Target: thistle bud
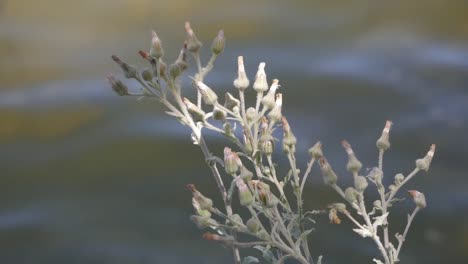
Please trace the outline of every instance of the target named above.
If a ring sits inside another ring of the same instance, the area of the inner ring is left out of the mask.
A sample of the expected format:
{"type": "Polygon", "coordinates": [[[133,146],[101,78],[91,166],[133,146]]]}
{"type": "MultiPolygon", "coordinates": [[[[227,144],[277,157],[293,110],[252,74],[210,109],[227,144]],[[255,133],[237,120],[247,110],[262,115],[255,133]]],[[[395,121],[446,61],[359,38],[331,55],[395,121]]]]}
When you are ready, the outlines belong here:
{"type": "Polygon", "coordinates": [[[191,215],[190,218],[191,221],[195,223],[195,224],[199,229],[203,229],[211,227],[215,227],[219,225],[218,224],[214,219],[208,217],[196,215],[191,215]]]}
{"type": "Polygon", "coordinates": [[[353,187],[349,187],[345,189],[345,198],[348,202],[352,204],[356,202],[357,200],[357,191],[353,187]]]}
{"type": "Polygon", "coordinates": [[[184,42],[184,44],[179,53],[179,55],[174,64],[176,64],[180,67],[181,71],[183,71],[187,69],[188,67],[186,56],[187,46],[187,42],[184,42]]]}
{"type": "Polygon", "coordinates": [[[193,199],[199,204],[199,208],[202,210],[206,210],[209,211],[211,210],[213,205],[213,201],[210,199],[206,197],[197,190],[193,184],[189,184],[188,183],[187,188],[192,191],[193,199]]]}
{"type": "Polygon", "coordinates": [[[427,205],[426,201],[425,196],[424,194],[418,191],[414,190],[409,190],[408,193],[412,196],[415,203],[417,207],[421,208],[425,208],[427,205]]]}
{"type": "Polygon", "coordinates": [[[242,166],[241,165],[240,170],[239,176],[246,181],[250,181],[253,177],[254,176],[253,173],[244,166],[242,166]]]}
{"type": "Polygon", "coordinates": [[[338,178],[337,176],[330,165],[324,157],[323,157],[319,159],[319,163],[323,178],[325,184],[330,185],[332,185],[336,184],[338,178]]]}
{"type": "Polygon", "coordinates": [[[193,118],[195,122],[204,122],[206,113],[197,106],[191,102],[190,101],[189,99],[185,98],[183,98],[183,101],[186,106],[188,111],[191,113],[193,118]]]}
{"type": "Polygon", "coordinates": [[[354,173],[358,173],[361,168],[362,168],[362,164],[356,157],[354,153],[350,144],[345,140],[343,140],[342,143],[343,148],[344,148],[347,153],[348,157],[348,162],[346,166],[347,170],[350,172],[354,173]]]}
{"type": "Polygon", "coordinates": [[[246,222],[246,224],[247,228],[250,232],[255,234],[256,233],[259,231],[260,231],[261,227],[260,223],[256,218],[252,217],[246,222]]]}
{"type": "Polygon", "coordinates": [[[212,43],[211,49],[213,53],[213,54],[218,55],[224,51],[225,45],[225,40],[224,31],[222,30],[220,30],[215,38],[212,43]]]}
{"type": "Polygon", "coordinates": [[[185,24],[185,28],[187,35],[187,47],[190,52],[194,53],[198,52],[202,45],[202,44],[197,38],[189,22],[186,22],[185,24]]]}
{"type": "Polygon", "coordinates": [[[153,76],[150,70],[146,68],[142,70],[141,75],[143,79],[144,80],[148,82],[151,82],[153,78],[153,76]]]}
{"type": "Polygon", "coordinates": [[[213,110],[213,118],[216,120],[220,120],[224,121],[226,117],[226,113],[222,110],[215,106],[213,110]]]}
{"type": "Polygon", "coordinates": [[[245,183],[241,178],[237,178],[236,180],[236,184],[238,188],[239,192],[239,196],[240,204],[247,207],[252,205],[254,200],[253,196],[247,185],[245,183]]]}
{"type": "Polygon", "coordinates": [[[224,166],[227,174],[235,176],[239,168],[238,164],[237,164],[235,152],[234,154],[231,149],[227,147],[225,147],[224,150],[224,166]]]}
{"type": "Polygon", "coordinates": [[[281,120],[283,125],[283,144],[284,144],[290,147],[295,146],[297,142],[297,140],[293,133],[287,120],[287,119],[283,116],[281,120]]]}
{"type": "Polygon", "coordinates": [[[154,57],[158,59],[163,57],[164,55],[164,51],[162,47],[162,44],[155,31],[152,31],[152,36],[150,52],[150,56],[154,57]]]}
{"type": "Polygon", "coordinates": [[[315,159],[321,159],[319,158],[323,157],[322,146],[321,142],[319,140],[314,146],[309,149],[309,151],[308,151],[310,156],[315,159]]]}
{"type": "Polygon", "coordinates": [[[278,89],[279,85],[279,81],[278,79],[274,79],[270,88],[266,96],[264,97],[263,98],[261,102],[264,107],[268,109],[272,109],[275,105],[275,98],[276,90],[278,89]]]}
{"type": "Polygon", "coordinates": [[[229,219],[226,220],[226,224],[230,226],[237,227],[242,227],[244,225],[241,216],[237,214],[234,214],[230,216],[229,219]]]}
{"type": "Polygon", "coordinates": [[[379,150],[383,150],[384,151],[390,148],[389,135],[390,130],[392,125],[392,122],[390,121],[386,121],[386,124],[379,139],[377,140],[376,145],[379,150]]]}
{"type": "Polygon", "coordinates": [[[107,80],[110,84],[113,90],[120,96],[124,96],[129,94],[128,89],[128,87],[122,82],[114,76],[111,74],[109,74],[106,78],[107,80]]]}
{"type": "Polygon", "coordinates": [[[250,123],[256,118],[257,114],[255,108],[251,107],[249,107],[246,111],[246,116],[248,123],[250,123]]]}
{"type": "Polygon", "coordinates": [[[376,200],[373,202],[373,206],[378,209],[380,210],[382,207],[382,202],[380,200],[376,200]]]}
{"type": "Polygon", "coordinates": [[[182,71],[182,70],[179,64],[175,63],[169,66],[169,73],[172,79],[174,79],[174,80],[181,75],[182,71]]]}
{"type": "Polygon", "coordinates": [[[273,195],[271,194],[270,187],[269,185],[263,182],[259,181],[252,181],[253,187],[255,188],[258,195],[259,200],[262,202],[263,206],[270,208],[276,205],[277,202],[273,195]]]}
{"type": "Polygon", "coordinates": [[[270,122],[275,123],[279,122],[281,119],[282,115],[281,111],[282,105],[282,95],[283,94],[280,93],[276,94],[276,99],[275,104],[272,109],[267,115],[270,121],[270,122]]]}
{"type": "Polygon", "coordinates": [[[355,177],[355,182],[354,182],[356,190],[361,193],[365,191],[365,190],[368,186],[368,183],[366,178],[362,176],[359,176],[355,177]]]}
{"type": "Polygon", "coordinates": [[[230,136],[234,135],[233,134],[233,131],[230,123],[229,122],[225,122],[223,125],[223,128],[225,135],[230,136]]]}
{"type": "Polygon", "coordinates": [[[383,173],[378,167],[375,167],[371,169],[367,177],[368,177],[377,183],[380,184],[382,183],[383,173]]]}
{"type": "Polygon", "coordinates": [[[225,96],[225,101],[224,106],[229,109],[232,110],[233,110],[234,107],[239,107],[240,105],[240,101],[233,96],[229,93],[226,93],[225,96]]]}
{"type": "Polygon", "coordinates": [[[268,87],[267,78],[264,68],[265,68],[265,62],[261,62],[258,67],[258,72],[257,70],[255,81],[253,85],[253,88],[256,92],[261,93],[268,91],[268,87]]]}
{"type": "Polygon", "coordinates": [[[263,240],[266,241],[270,240],[270,235],[264,230],[260,230],[257,234],[258,237],[263,240]]]}
{"type": "Polygon", "coordinates": [[[405,178],[403,174],[399,173],[400,174],[396,174],[394,178],[395,185],[397,185],[397,186],[401,184],[405,178]]]}
{"type": "Polygon", "coordinates": [[[243,56],[239,56],[238,59],[238,76],[234,81],[233,83],[236,88],[242,91],[246,89],[249,85],[249,80],[247,77],[245,70],[243,56]]]}
{"type": "Polygon", "coordinates": [[[421,170],[428,171],[434,155],[436,146],[435,144],[432,144],[429,151],[428,152],[424,158],[416,160],[416,167],[421,170]]]}
{"type": "Polygon", "coordinates": [[[259,149],[262,154],[266,155],[270,155],[273,153],[274,149],[274,144],[271,138],[271,136],[267,135],[263,136],[262,136],[259,141],[259,149]]]}
{"type": "Polygon", "coordinates": [[[196,81],[196,86],[197,88],[200,92],[202,96],[203,101],[208,105],[215,105],[217,102],[218,97],[217,96],[215,92],[209,87],[203,83],[199,81],[196,81]]]}
{"type": "Polygon", "coordinates": [[[124,73],[124,76],[127,78],[136,78],[137,76],[137,69],[135,66],[131,65],[130,65],[124,62],[119,58],[115,55],[112,55],[111,57],[113,61],[117,63],[121,68],[124,73]]]}

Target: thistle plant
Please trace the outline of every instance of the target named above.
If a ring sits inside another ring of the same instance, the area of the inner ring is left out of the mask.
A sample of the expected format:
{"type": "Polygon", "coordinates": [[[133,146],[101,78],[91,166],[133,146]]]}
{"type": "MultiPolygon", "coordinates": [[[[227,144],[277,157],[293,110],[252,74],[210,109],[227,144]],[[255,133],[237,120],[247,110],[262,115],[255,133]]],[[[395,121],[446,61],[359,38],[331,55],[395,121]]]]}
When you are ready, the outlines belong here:
{"type": "Polygon", "coordinates": [[[241,249],[254,248],[260,251],[265,262],[281,264],[290,259],[300,263],[321,263],[322,256],[312,257],[308,242],[309,236],[314,231],[316,214],[327,212],[332,223],[341,223],[339,215],[344,215],[357,227],[353,230],[363,237],[370,237],[377,245],[383,261],[375,259],[377,263],[391,264],[399,261],[399,255],[412,221],[419,210],[426,206],[424,194],[414,190],[408,192],[413,196],[416,206],[402,235],[396,234],[397,244],[393,245],[389,238],[389,225],[387,220],[392,206],[398,201],[396,197],[398,191],[421,170],[428,171],[435,148],[434,144],[425,158],[416,161],[416,169],[405,177],[401,174],[396,174],[394,184],[384,188],[383,179],[383,154],[390,146],[389,139],[390,121],[377,142],[379,153],[378,166],[370,170],[367,176],[360,176],[361,165],[348,142],[342,141],[349,158],[346,168],[354,177],[354,187],[349,187],[344,191],[337,185],[338,177],[324,156],[321,143],[317,143],[309,149],[310,158],[302,173],[295,158],[297,140],[282,110],[283,94],[277,92],[280,87],[279,80],[274,78],[269,85],[265,69],[266,63],[260,63],[253,83],[248,79],[242,55],[238,57],[238,71],[233,81],[234,91],[221,96],[205,82],[205,78],[211,71],[218,56],[223,52],[225,45],[224,31],[220,30],[211,45],[211,57],[206,64],[202,63],[200,53],[202,45],[188,21],[185,26],[187,37],[178,56],[171,65],[166,62],[162,43],[157,34],[153,32],[149,51],[139,51],[140,56],[149,63],[150,68],[138,69],[115,56],[111,57],[122,69],[127,79],[135,79],[141,86],[138,91],[132,91],[121,81],[111,74],[107,78],[113,89],[119,96],[136,96],[155,100],[165,106],[167,114],[176,118],[181,124],[190,128],[192,142],[199,147],[215,181],[223,202],[221,206],[217,205],[193,184],[186,185],[192,194],[193,214],[190,218],[198,228],[205,230],[203,238],[217,242],[231,249],[235,264],[260,262],[252,256],[241,257],[241,249]],[[325,183],[340,194],[362,220],[355,218],[344,203],[334,203],[325,210],[304,210],[303,195],[305,184],[315,162],[319,163],[325,183]],[[207,146],[204,131],[212,131],[223,136],[228,142],[222,153],[216,155],[207,146]],[[190,77],[192,86],[196,91],[196,98],[187,98],[181,80],[190,60],[195,61],[196,74],[190,77]],[[368,186],[368,180],[374,184],[380,197],[373,205],[372,211],[368,212],[364,193],[368,186]],[[279,144],[288,161],[286,173],[280,173],[273,158],[279,144]],[[252,94],[256,96],[255,105],[247,106],[245,97],[252,94]]]}

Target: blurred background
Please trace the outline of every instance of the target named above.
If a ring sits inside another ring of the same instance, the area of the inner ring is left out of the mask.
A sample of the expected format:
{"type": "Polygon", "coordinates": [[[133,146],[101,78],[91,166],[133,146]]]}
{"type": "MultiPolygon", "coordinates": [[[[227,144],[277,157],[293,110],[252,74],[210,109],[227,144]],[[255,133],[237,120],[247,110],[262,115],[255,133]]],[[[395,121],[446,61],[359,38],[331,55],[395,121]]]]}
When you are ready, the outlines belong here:
{"type": "MultiPolygon", "coordinates": [[[[437,151],[430,173],[418,175],[403,191],[416,188],[426,194],[428,206],[416,219],[402,253],[403,263],[468,263],[468,15],[467,0],[363,1],[274,1],[70,0],[0,0],[0,264],[67,263],[73,264],[178,263],[231,263],[230,251],[201,238],[201,233],[188,219],[192,211],[189,192],[183,186],[192,182],[220,204],[213,180],[198,149],[190,143],[187,129],[164,115],[161,107],[150,101],[116,96],[105,81],[107,73],[122,74],[109,56],[115,53],[132,64],[144,66],[136,51],[149,48],[150,30],[156,29],[166,50],[166,61],[174,61],[185,36],[183,23],[190,20],[198,36],[205,44],[203,55],[205,63],[210,54],[209,47],[218,30],[224,28],[227,39],[226,50],[205,82],[222,92],[232,89],[237,55],[244,55],[247,69],[252,80],[259,62],[266,61],[268,77],[281,79],[284,99],[284,111],[300,141],[298,146],[299,160],[305,166],[307,149],[319,139],[324,143],[324,150],[337,171],[343,186],[352,184],[344,169],[346,157],[339,143],[344,138],[348,139],[367,168],[374,167],[377,161],[375,142],[388,118],[394,122],[391,135],[392,147],[385,157],[386,180],[389,184],[397,172],[408,173],[413,169],[415,159],[424,156],[432,142],[437,144],[437,151]]],[[[371,241],[362,239],[352,232],[347,221],[339,226],[329,225],[326,216],[319,216],[317,230],[312,236],[312,251],[315,256],[325,254],[325,263],[368,263],[378,253],[371,241]]],[[[306,208],[322,208],[339,198],[323,185],[316,167],[306,187],[306,208]]],[[[403,232],[406,215],[414,206],[407,198],[394,211],[391,228],[393,232],[403,232]]],[[[219,137],[209,137],[212,149],[218,151],[226,144],[219,137]]],[[[193,88],[186,86],[186,94],[193,97],[193,88]]]]}

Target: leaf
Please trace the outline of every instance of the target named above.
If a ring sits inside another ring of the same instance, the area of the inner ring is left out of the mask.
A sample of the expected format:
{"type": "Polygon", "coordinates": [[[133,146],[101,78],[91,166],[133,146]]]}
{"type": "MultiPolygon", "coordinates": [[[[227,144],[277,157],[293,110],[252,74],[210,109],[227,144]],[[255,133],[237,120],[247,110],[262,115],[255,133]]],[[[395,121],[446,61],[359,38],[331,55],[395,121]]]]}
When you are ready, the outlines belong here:
{"type": "Polygon", "coordinates": [[[242,262],[242,264],[248,264],[255,263],[259,263],[259,260],[257,258],[250,256],[248,256],[244,258],[242,262]]]}
{"type": "Polygon", "coordinates": [[[380,216],[374,218],[375,220],[373,224],[374,229],[375,229],[380,226],[387,224],[387,217],[389,213],[389,212],[386,213],[380,216]]]}
{"type": "Polygon", "coordinates": [[[270,250],[270,246],[266,247],[258,245],[253,247],[261,252],[262,252],[262,256],[267,262],[272,263],[276,262],[277,261],[273,254],[274,253],[270,250]]]}
{"type": "Polygon", "coordinates": [[[364,238],[369,237],[373,236],[372,235],[367,229],[353,229],[353,231],[354,231],[364,238]]]}
{"type": "Polygon", "coordinates": [[[300,245],[303,240],[307,240],[308,235],[316,229],[313,228],[311,229],[309,229],[305,231],[301,234],[300,235],[295,244],[296,248],[299,249],[300,249],[300,245]]]}
{"type": "Polygon", "coordinates": [[[379,260],[374,258],[373,261],[378,264],[385,264],[383,262],[379,260]]]}

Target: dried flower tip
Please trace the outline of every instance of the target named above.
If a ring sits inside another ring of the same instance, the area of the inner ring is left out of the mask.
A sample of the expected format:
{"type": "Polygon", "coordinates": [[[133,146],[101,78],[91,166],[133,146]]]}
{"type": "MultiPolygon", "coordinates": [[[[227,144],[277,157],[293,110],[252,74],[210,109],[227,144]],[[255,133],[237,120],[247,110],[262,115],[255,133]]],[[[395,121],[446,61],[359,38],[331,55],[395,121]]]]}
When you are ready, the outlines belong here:
{"type": "Polygon", "coordinates": [[[224,106],[229,109],[232,110],[233,110],[234,107],[239,107],[241,102],[228,92],[225,95],[225,101],[224,106]]]}
{"type": "Polygon", "coordinates": [[[225,147],[224,150],[224,166],[227,174],[234,176],[236,175],[239,168],[236,158],[237,154],[236,156],[229,147],[225,147]]]}
{"type": "Polygon", "coordinates": [[[384,151],[390,148],[389,135],[390,130],[392,125],[392,122],[387,120],[386,123],[386,124],[382,132],[381,137],[377,140],[376,145],[379,150],[383,150],[384,151]]]}
{"type": "Polygon", "coordinates": [[[279,81],[278,79],[274,79],[270,88],[266,96],[264,97],[263,98],[261,102],[264,107],[268,109],[272,109],[274,107],[275,103],[275,98],[276,90],[278,89],[279,85],[279,81]]]}
{"type": "Polygon", "coordinates": [[[412,196],[415,203],[417,207],[421,208],[425,208],[427,205],[426,201],[425,196],[424,194],[418,191],[414,190],[409,190],[408,193],[412,196]]]}
{"type": "Polygon", "coordinates": [[[354,153],[350,144],[345,140],[343,140],[342,143],[343,148],[344,148],[347,153],[348,157],[348,162],[346,166],[347,170],[350,172],[354,173],[358,173],[361,168],[362,168],[362,164],[357,158],[354,153]]]}
{"type": "Polygon", "coordinates": [[[435,144],[432,144],[429,151],[428,152],[424,158],[416,160],[416,167],[421,170],[423,170],[427,172],[429,169],[435,152],[436,146],[435,144]]]}
{"type": "Polygon", "coordinates": [[[211,241],[226,241],[226,238],[223,236],[218,235],[216,234],[210,233],[206,232],[208,233],[204,233],[202,237],[203,237],[203,239],[211,241]]]}
{"type": "Polygon", "coordinates": [[[355,178],[355,182],[354,182],[356,190],[361,193],[363,193],[368,186],[368,183],[366,178],[362,176],[358,176],[356,177],[355,178]]]}
{"type": "Polygon", "coordinates": [[[146,60],[151,61],[150,54],[148,52],[140,50],[138,53],[142,58],[146,60]]]}
{"type": "Polygon", "coordinates": [[[136,78],[137,76],[137,69],[135,66],[131,65],[128,64],[124,62],[119,58],[115,55],[112,55],[111,57],[121,68],[124,73],[124,76],[127,78],[136,78]]]}
{"type": "Polygon", "coordinates": [[[339,224],[341,223],[341,219],[338,217],[337,210],[335,208],[331,208],[329,211],[329,217],[330,223],[335,224],[339,224]]]}
{"type": "Polygon", "coordinates": [[[318,141],[314,146],[309,149],[309,155],[315,159],[320,159],[323,155],[322,149],[322,145],[320,141],[318,141]]]}
{"type": "Polygon", "coordinates": [[[194,53],[198,52],[202,45],[202,44],[197,38],[189,22],[186,22],[185,24],[185,28],[187,35],[187,47],[190,52],[194,53]]]}
{"type": "Polygon", "coordinates": [[[109,74],[106,78],[107,80],[110,84],[112,88],[118,95],[122,96],[129,95],[128,88],[124,83],[119,80],[114,76],[111,74],[109,74]]]}
{"type": "Polygon", "coordinates": [[[323,178],[325,184],[329,185],[333,185],[336,184],[338,178],[337,176],[328,162],[324,157],[323,157],[319,159],[319,163],[323,178]]]}
{"type": "Polygon", "coordinates": [[[245,184],[244,180],[240,178],[236,178],[236,184],[238,188],[239,192],[239,197],[240,203],[243,207],[244,206],[248,207],[252,205],[254,200],[253,196],[247,185],[245,184]]]}
{"type": "Polygon", "coordinates": [[[253,85],[253,88],[256,92],[261,93],[268,91],[268,86],[267,77],[264,69],[266,64],[264,63],[266,62],[261,62],[258,67],[258,72],[257,70],[255,81],[253,85]]]}
{"type": "Polygon", "coordinates": [[[246,89],[249,85],[249,80],[247,77],[245,70],[243,56],[239,56],[238,59],[238,75],[236,79],[234,80],[233,85],[238,89],[242,91],[246,89]]]}
{"type": "Polygon", "coordinates": [[[275,123],[279,122],[281,119],[282,115],[281,111],[282,105],[282,95],[283,94],[280,93],[276,94],[276,100],[274,105],[271,111],[267,115],[270,120],[270,122],[275,123]]]}
{"type": "Polygon", "coordinates": [[[164,55],[164,50],[163,50],[161,41],[157,35],[155,31],[152,31],[152,36],[150,52],[150,56],[154,57],[158,59],[163,57],[164,55]]]}
{"type": "Polygon", "coordinates": [[[225,47],[225,38],[224,31],[222,30],[220,30],[217,35],[213,41],[211,48],[213,54],[218,55],[223,52],[223,51],[225,47]]]}
{"type": "Polygon", "coordinates": [[[208,105],[214,105],[218,102],[217,101],[218,98],[215,92],[209,87],[203,83],[199,81],[196,81],[196,86],[200,92],[202,96],[203,101],[208,105]]]}
{"type": "Polygon", "coordinates": [[[206,115],[204,111],[194,104],[188,99],[184,97],[183,99],[183,103],[186,105],[187,109],[192,115],[193,118],[195,122],[204,122],[205,120],[205,115],[206,115]]]}

